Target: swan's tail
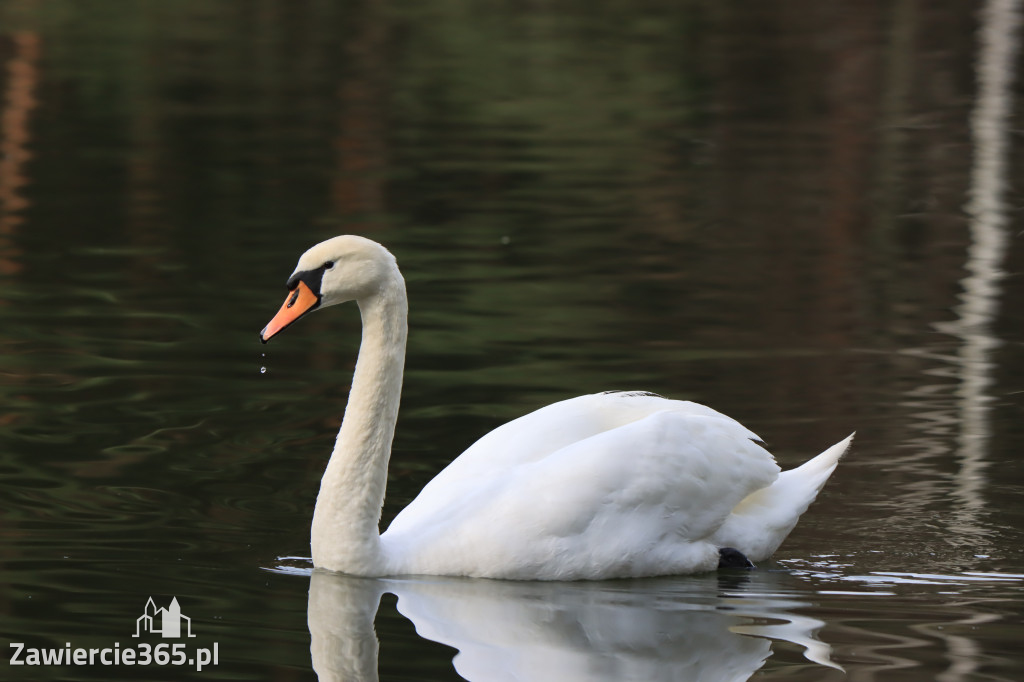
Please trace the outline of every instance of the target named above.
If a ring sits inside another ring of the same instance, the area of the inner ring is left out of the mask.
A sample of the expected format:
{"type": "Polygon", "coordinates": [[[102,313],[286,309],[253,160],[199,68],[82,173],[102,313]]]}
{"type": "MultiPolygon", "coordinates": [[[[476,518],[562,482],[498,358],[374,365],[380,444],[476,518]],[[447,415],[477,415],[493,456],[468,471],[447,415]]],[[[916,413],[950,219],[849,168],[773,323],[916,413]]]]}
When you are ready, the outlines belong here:
{"type": "Polygon", "coordinates": [[[723,525],[715,534],[712,540],[719,547],[725,546],[737,548],[754,561],[762,560],[772,555],[796,524],[799,518],[814,500],[851,444],[854,434],[846,438],[797,468],[782,472],[771,486],[752,493],[739,503],[723,525]]]}

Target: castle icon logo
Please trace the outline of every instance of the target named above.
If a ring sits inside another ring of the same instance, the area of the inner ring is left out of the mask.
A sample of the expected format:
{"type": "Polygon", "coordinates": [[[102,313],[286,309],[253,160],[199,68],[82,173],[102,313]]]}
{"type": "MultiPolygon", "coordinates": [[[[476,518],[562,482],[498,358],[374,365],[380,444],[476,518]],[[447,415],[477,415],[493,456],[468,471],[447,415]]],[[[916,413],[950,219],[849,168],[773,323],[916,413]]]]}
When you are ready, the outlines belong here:
{"type": "Polygon", "coordinates": [[[136,631],[133,637],[139,637],[143,633],[158,633],[164,638],[196,637],[191,631],[191,619],[181,613],[180,606],[175,596],[167,608],[157,608],[151,596],[145,606],[143,615],[137,619],[136,631]],[[184,622],[184,635],[182,630],[184,622]]]}

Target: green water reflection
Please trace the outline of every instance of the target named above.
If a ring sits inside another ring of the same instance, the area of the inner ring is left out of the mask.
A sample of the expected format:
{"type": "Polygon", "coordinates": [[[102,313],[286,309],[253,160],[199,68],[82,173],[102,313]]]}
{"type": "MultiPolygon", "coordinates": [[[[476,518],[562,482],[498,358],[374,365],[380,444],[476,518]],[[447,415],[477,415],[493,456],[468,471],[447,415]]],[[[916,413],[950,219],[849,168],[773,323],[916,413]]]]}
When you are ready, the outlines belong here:
{"type": "MultiPolygon", "coordinates": [[[[279,304],[295,258],[310,244],[343,231],[368,234],[396,253],[410,288],[412,336],[384,523],[455,455],[488,429],[547,402],[590,391],[632,387],[705,402],[748,423],[788,467],[857,428],[856,448],[770,567],[773,576],[726,597],[708,578],[665,581],[673,600],[732,626],[721,599],[760,599],[777,590],[788,604],[754,620],[767,628],[787,614],[825,623],[812,637],[857,679],[1015,679],[1021,677],[1022,471],[1024,370],[1019,194],[1022,169],[1013,115],[1021,108],[1014,60],[1016,3],[886,4],[805,1],[744,6],[710,2],[490,3],[303,0],[242,3],[5,0],[0,3],[0,491],[0,627],[7,641],[100,646],[129,638],[146,597],[178,598],[206,644],[218,640],[223,659],[217,669],[173,671],[175,679],[312,679],[307,575],[275,572],[285,556],[306,557],[312,501],[345,399],[360,328],[354,308],[311,317],[285,342],[261,348],[255,335],[279,304]],[[993,233],[1002,247],[978,253],[993,233]]],[[[398,598],[385,595],[376,620],[380,679],[458,679],[451,648],[416,634],[398,598]]],[[[771,649],[759,675],[769,679],[846,679],[790,641],[766,635],[740,644],[771,649]]],[[[16,679],[160,678],[168,670],[25,668],[16,679]]],[[[658,612],[661,597],[640,591],[620,616],[626,622],[658,612]]]]}

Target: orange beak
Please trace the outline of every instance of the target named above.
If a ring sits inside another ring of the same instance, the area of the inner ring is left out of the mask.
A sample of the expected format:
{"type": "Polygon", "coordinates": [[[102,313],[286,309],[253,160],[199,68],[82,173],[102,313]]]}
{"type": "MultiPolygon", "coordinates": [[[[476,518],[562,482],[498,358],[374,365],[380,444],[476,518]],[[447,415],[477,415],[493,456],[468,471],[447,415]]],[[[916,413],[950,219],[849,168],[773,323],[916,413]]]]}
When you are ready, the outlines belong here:
{"type": "Polygon", "coordinates": [[[289,292],[284,303],[276,315],[260,333],[260,339],[262,343],[267,343],[269,339],[318,306],[321,299],[312,291],[306,283],[300,280],[295,289],[289,292]]]}

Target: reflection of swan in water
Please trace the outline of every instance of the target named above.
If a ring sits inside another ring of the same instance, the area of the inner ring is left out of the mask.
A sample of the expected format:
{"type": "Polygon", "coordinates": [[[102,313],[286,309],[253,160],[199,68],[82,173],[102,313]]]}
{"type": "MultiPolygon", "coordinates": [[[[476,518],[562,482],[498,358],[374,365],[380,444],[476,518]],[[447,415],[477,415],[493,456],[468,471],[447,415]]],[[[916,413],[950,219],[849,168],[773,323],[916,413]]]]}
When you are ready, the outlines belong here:
{"type": "Polygon", "coordinates": [[[805,657],[820,665],[838,667],[829,660],[829,647],[813,637],[822,621],[788,612],[801,603],[779,597],[779,587],[766,572],[744,577],[745,585],[728,585],[729,576],[590,583],[543,583],[444,578],[374,579],[352,577],[317,570],[311,576],[308,617],[313,666],[321,682],[339,680],[377,680],[378,645],[373,625],[381,595],[387,591],[398,596],[398,611],[411,620],[420,636],[459,649],[453,661],[456,671],[467,680],[747,680],[771,654],[771,640],[789,641],[805,648],[805,657]]]}

